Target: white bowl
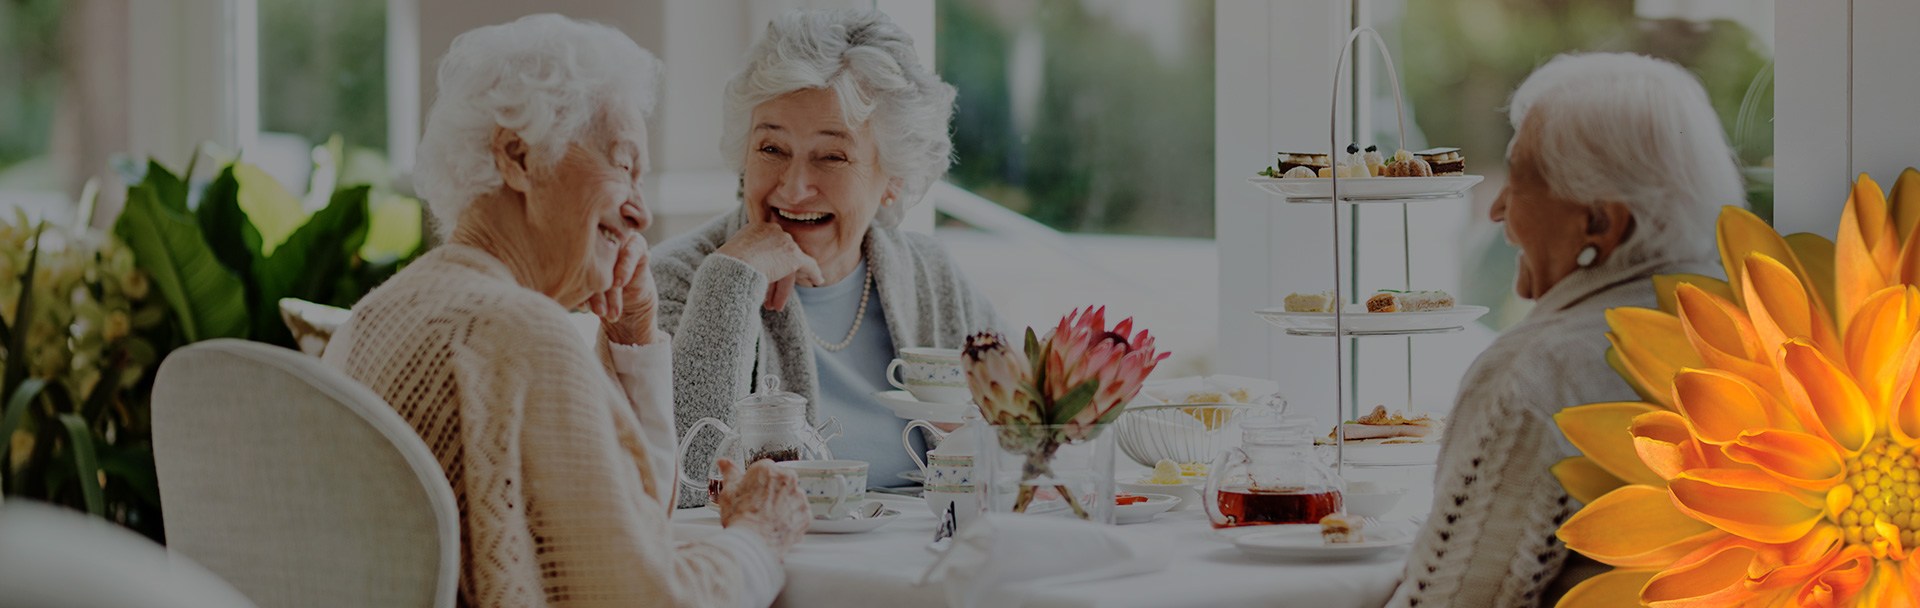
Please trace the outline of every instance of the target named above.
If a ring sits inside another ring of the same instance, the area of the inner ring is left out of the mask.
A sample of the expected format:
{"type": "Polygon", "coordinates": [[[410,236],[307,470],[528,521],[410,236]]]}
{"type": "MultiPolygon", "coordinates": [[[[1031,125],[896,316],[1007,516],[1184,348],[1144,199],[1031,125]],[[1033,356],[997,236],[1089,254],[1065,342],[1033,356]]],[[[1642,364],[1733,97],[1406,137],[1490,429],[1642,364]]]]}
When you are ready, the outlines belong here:
{"type": "Polygon", "coordinates": [[[1144,483],[1145,477],[1133,481],[1117,480],[1116,487],[1121,491],[1136,495],[1161,494],[1177,497],[1180,501],[1175,510],[1191,509],[1200,504],[1200,499],[1206,483],[1205,479],[1187,478],[1184,483],[1177,485],[1169,485],[1144,483]]]}
{"type": "Polygon", "coordinates": [[[1349,513],[1365,517],[1382,518],[1394,509],[1406,493],[1404,489],[1375,489],[1376,491],[1361,493],[1350,489],[1342,494],[1345,510],[1349,513]]]}
{"type": "Polygon", "coordinates": [[[1126,505],[1115,505],[1115,520],[1117,524],[1124,524],[1143,523],[1151,520],[1159,514],[1172,509],[1184,502],[1181,498],[1172,495],[1152,493],[1129,493],[1147,498],[1147,501],[1126,505]]]}

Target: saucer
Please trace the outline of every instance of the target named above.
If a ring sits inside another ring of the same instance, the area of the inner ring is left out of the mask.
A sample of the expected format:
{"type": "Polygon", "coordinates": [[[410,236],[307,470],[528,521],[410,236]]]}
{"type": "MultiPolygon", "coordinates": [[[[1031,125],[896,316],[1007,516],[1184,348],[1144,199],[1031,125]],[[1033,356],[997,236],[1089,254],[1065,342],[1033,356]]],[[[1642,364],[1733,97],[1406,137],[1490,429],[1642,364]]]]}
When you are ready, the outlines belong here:
{"type": "Polygon", "coordinates": [[[1231,541],[1241,552],[1258,557],[1317,561],[1363,559],[1412,542],[1412,535],[1391,527],[1381,527],[1377,530],[1368,529],[1366,541],[1357,543],[1327,543],[1322,539],[1318,525],[1289,525],[1285,526],[1262,526],[1262,530],[1234,536],[1231,541]]]}
{"type": "Polygon", "coordinates": [[[925,420],[929,422],[960,424],[964,422],[963,417],[967,412],[976,410],[972,404],[935,403],[920,401],[906,390],[877,391],[873,396],[900,418],[911,420],[925,420]]]}
{"type": "Polygon", "coordinates": [[[886,525],[902,514],[899,510],[888,507],[882,510],[879,516],[868,518],[846,518],[834,520],[815,519],[810,522],[809,533],[840,534],[862,533],[874,530],[886,525]]]}

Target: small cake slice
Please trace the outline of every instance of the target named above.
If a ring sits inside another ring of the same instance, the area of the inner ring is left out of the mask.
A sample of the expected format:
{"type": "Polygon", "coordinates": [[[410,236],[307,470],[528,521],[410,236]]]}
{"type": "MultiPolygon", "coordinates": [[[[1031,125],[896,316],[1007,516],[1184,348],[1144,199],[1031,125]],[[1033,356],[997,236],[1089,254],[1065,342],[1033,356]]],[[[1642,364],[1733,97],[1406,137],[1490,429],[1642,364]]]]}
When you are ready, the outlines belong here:
{"type": "Polygon", "coordinates": [[[1341,513],[1334,513],[1323,517],[1319,522],[1323,541],[1327,544],[1344,544],[1365,542],[1364,530],[1365,524],[1362,518],[1341,513]]]}
{"type": "Polygon", "coordinates": [[[1275,173],[1284,175],[1295,167],[1306,167],[1318,173],[1320,169],[1329,168],[1333,165],[1330,153],[1326,154],[1291,152],[1280,152],[1278,156],[1278,162],[1275,173]]]}
{"type": "Polygon", "coordinates": [[[1387,177],[1428,177],[1434,174],[1430,164],[1404,150],[1399,150],[1383,171],[1383,175],[1387,177]]]}
{"type": "Polygon", "coordinates": [[[1336,296],[1330,291],[1310,294],[1296,293],[1289,294],[1283,301],[1284,310],[1288,312],[1311,313],[1320,313],[1333,312],[1333,303],[1336,296]]]}
{"type": "Polygon", "coordinates": [[[1367,300],[1368,312],[1376,313],[1395,312],[1420,312],[1450,310],[1455,306],[1454,297],[1442,290],[1410,291],[1381,290],[1367,300]]]}
{"type": "Polygon", "coordinates": [[[1464,174],[1464,156],[1458,148],[1446,147],[1440,147],[1415,152],[1414,156],[1428,163],[1434,176],[1456,176],[1464,174]]]}

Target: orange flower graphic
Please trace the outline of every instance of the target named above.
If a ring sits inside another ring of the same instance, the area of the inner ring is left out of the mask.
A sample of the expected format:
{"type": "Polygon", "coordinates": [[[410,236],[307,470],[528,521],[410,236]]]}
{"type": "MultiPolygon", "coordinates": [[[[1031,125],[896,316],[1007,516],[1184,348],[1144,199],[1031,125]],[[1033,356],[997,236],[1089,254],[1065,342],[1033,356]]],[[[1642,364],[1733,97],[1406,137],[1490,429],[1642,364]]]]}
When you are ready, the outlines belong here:
{"type": "Polygon", "coordinates": [[[1659,310],[1630,308],[1608,311],[1610,362],[1644,401],[1601,403],[1568,408],[1555,421],[1584,456],[1566,459],[1552,469],[1570,495],[1587,505],[1563,524],[1557,536],[1571,549],[1615,568],[1572,589],[1560,606],[1913,606],[1920,591],[1920,537],[1920,339],[1920,172],[1908,168],[1897,180],[1890,200],[1866,174],[1854,183],[1835,242],[1811,234],[1780,235],[1744,209],[1727,208],[1718,219],[1718,245],[1728,281],[1693,275],[1658,276],[1659,310]]]}

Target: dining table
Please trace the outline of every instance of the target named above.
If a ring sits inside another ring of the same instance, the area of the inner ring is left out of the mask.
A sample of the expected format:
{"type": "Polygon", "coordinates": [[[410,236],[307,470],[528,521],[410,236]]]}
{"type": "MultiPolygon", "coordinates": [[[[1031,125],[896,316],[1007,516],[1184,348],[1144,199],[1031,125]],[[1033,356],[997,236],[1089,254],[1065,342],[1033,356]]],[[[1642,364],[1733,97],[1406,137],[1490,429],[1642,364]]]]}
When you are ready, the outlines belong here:
{"type": "MultiPolygon", "coordinates": [[[[1025,608],[1141,607],[1162,608],[1197,607],[1220,608],[1251,607],[1376,608],[1387,603],[1401,575],[1407,549],[1400,546],[1369,557],[1349,561],[1273,559],[1246,555],[1213,530],[1202,510],[1190,509],[1161,513],[1149,522],[1115,526],[1118,535],[1148,535],[1169,554],[1165,569],[1145,574],[1102,580],[1043,586],[1028,593],[1025,608]]],[[[918,497],[871,493],[868,499],[884,501],[901,515],[876,530],[851,534],[810,533],[784,558],[786,585],[773,606],[798,608],[840,606],[938,606],[947,604],[942,584],[920,582],[938,556],[932,546],[938,521],[918,497]]],[[[718,513],[708,507],[678,509],[671,520],[677,540],[694,540],[720,529],[718,513]]]]}

